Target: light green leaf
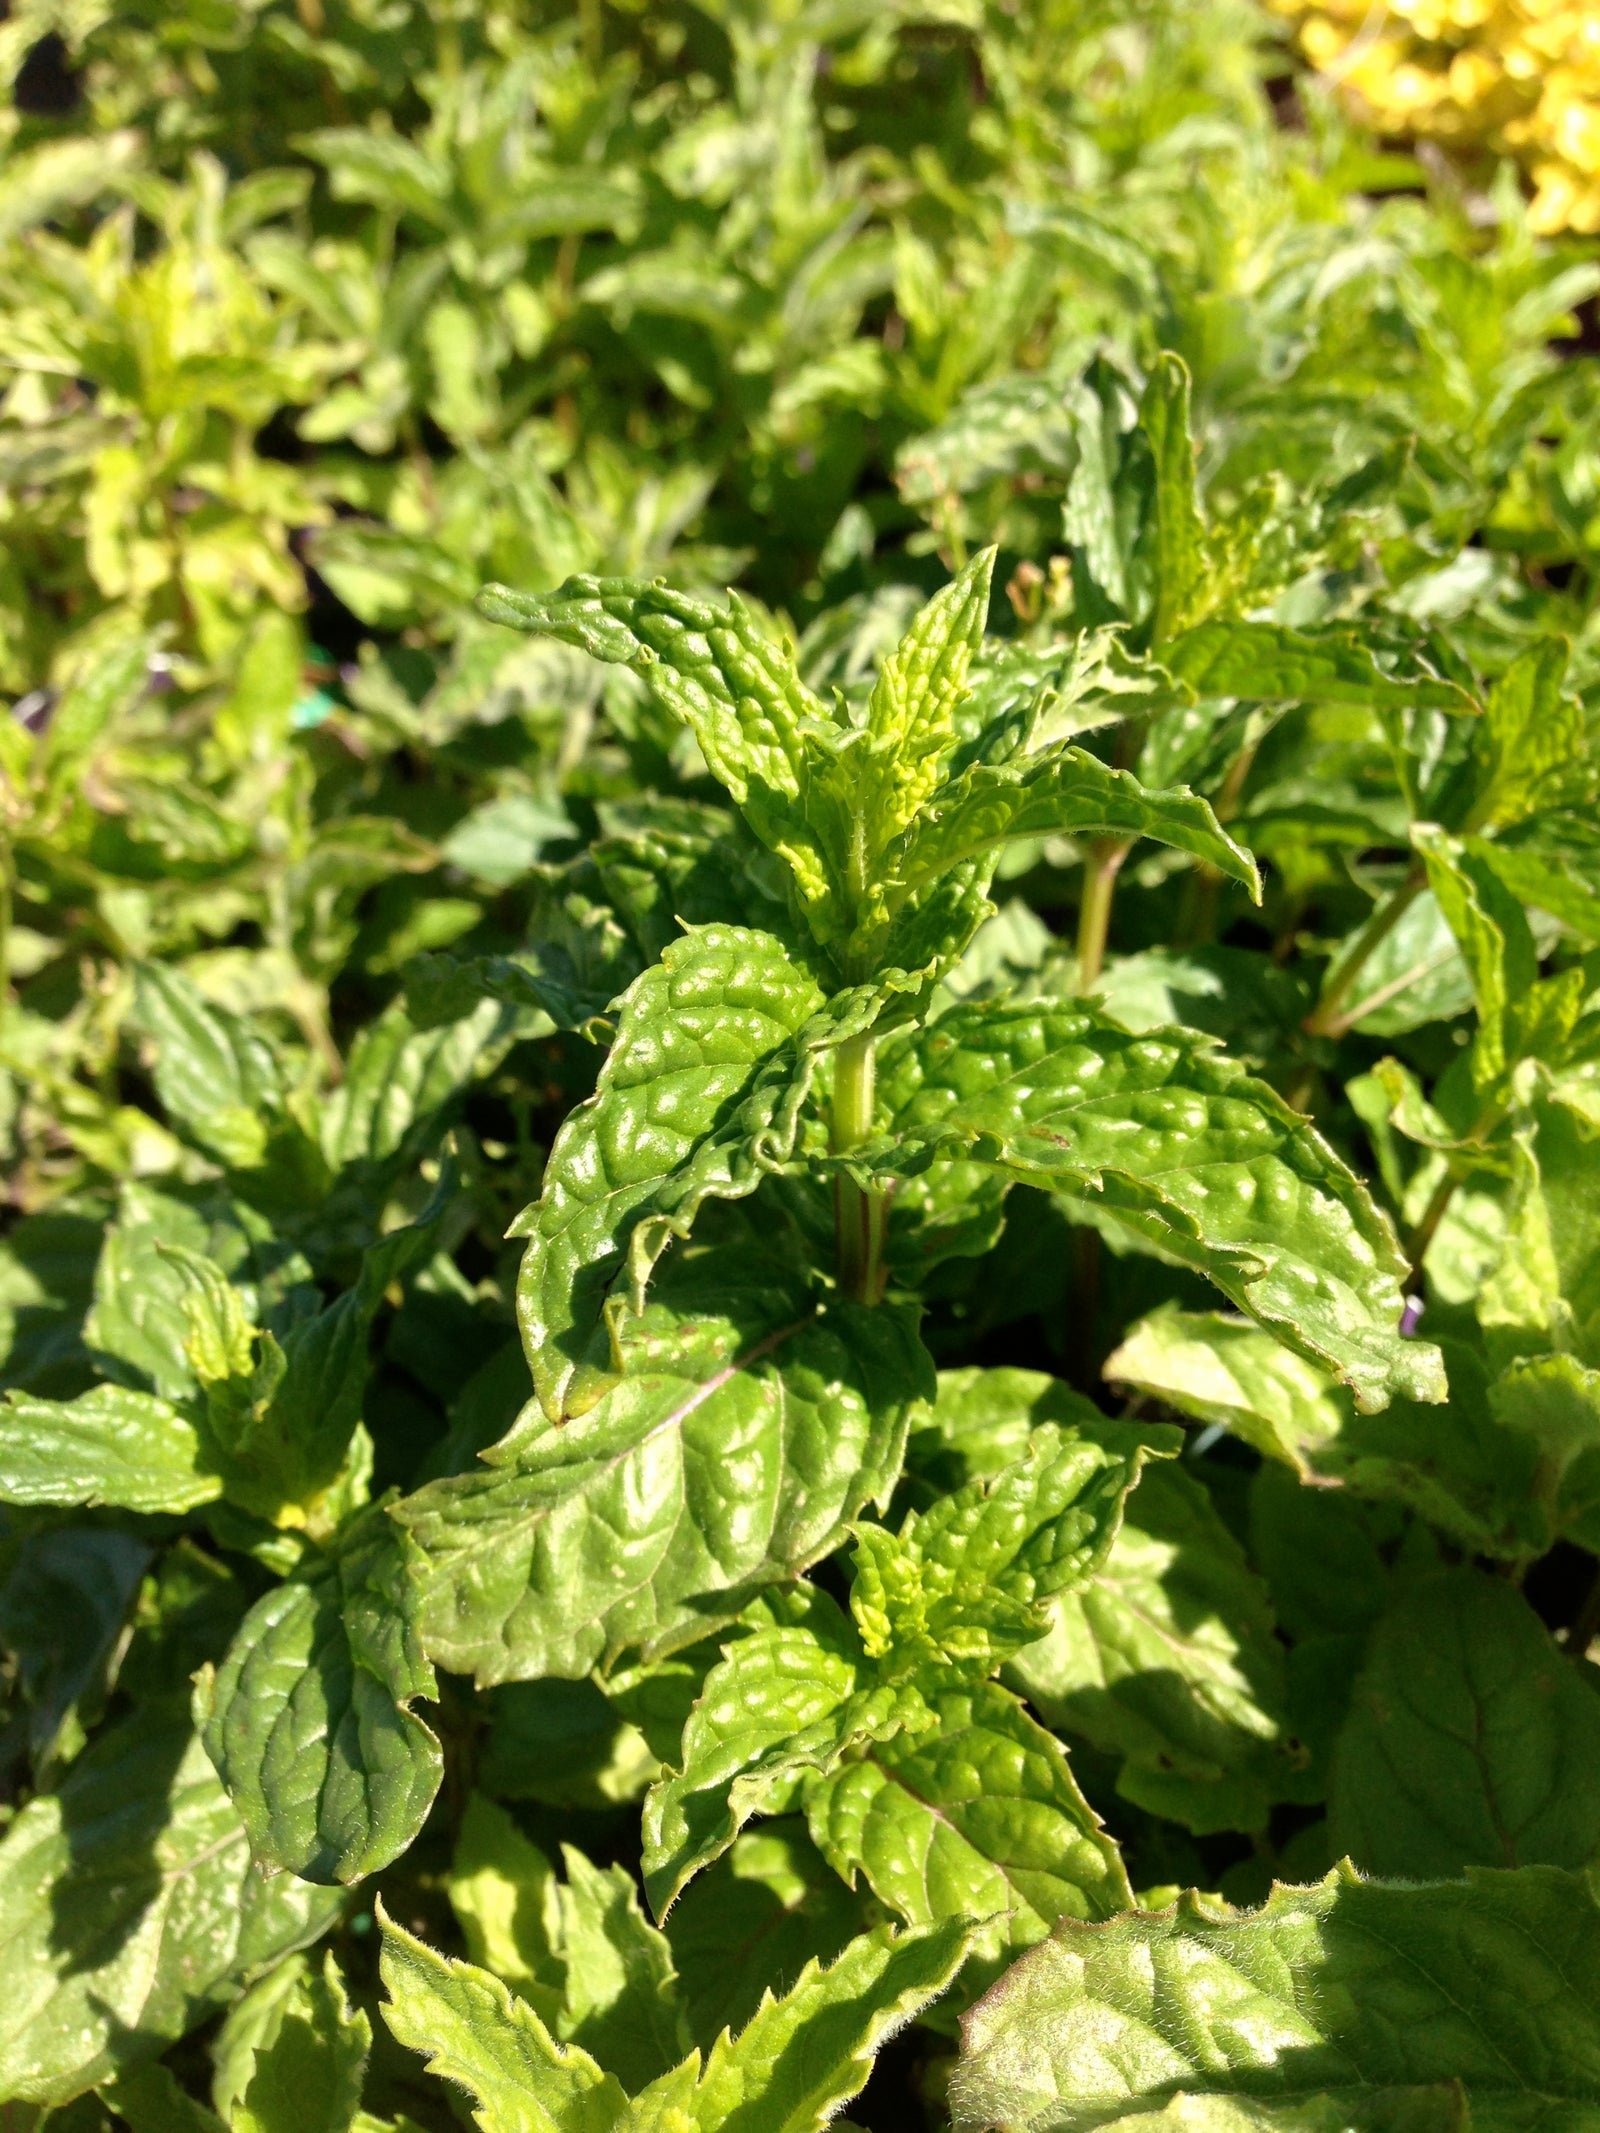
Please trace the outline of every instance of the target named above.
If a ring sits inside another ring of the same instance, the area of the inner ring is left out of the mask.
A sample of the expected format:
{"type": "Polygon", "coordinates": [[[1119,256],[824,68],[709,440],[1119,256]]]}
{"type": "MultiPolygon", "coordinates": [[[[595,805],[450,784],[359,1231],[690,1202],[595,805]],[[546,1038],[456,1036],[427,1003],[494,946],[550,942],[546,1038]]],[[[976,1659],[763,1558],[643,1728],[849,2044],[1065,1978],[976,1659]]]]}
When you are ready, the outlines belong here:
{"type": "Polygon", "coordinates": [[[1482,720],[1474,735],[1479,788],[1471,813],[1471,827],[1515,824],[1544,811],[1589,798],[1600,778],[1600,766],[1587,761],[1584,709],[1576,698],[1562,693],[1571,648],[1564,638],[1548,637],[1535,641],[1517,657],[1488,693],[1482,720]]]}
{"type": "MultiPolygon", "coordinates": [[[[1474,1348],[1446,1342],[1451,1397],[1447,1407],[1397,1400],[1380,1419],[1357,1416],[1343,1390],[1261,1331],[1225,1317],[1163,1308],[1135,1326],[1104,1366],[1108,1377],[1200,1422],[1220,1423],[1270,1458],[1283,1461],[1310,1482],[1343,1483],[1362,1495],[1408,1505],[1472,1552],[1525,1561],[1544,1553],[1565,1533],[1582,1542],[1594,1527],[1600,1471],[1591,1373],[1567,1357],[1528,1358],[1494,1381],[1474,1348]]],[[[1480,1297],[1480,1307],[1508,1309],[1509,1276],[1505,1263],[1480,1297]]]]}
{"type": "Polygon", "coordinates": [[[1313,637],[1281,624],[1217,618],[1202,622],[1163,648],[1162,664],[1202,696],[1368,705],[1380,709],[1432,708],[1466,713],[1474,706],[1460,687],[1426,672],[1395,676],[1380,669],[1370,650],[1349,632],[1313,637]]]}
{"type": "Polygon", "coordinates": [[[665,1775],[647,1797],[644,1815],[643,1879],[654,1911],[663,1918],[690,1877],[725,1851],[747,1821],[775,1801],[786,1805],[797,1777],[809,1770],[830,1770],[845,1751],[909,1725],[926,1727],[930,1717],[918,1692],[877,1682],[852,1627],[828,1596],[805,1586],[783,1609],[789,1618],[734,1641],[710,1672],[683,1732],[679,1772],[665,1775]]]}
{"type": "Polygon", "coordinates": [[[475,1794],[464,1816],[450,1878],[451,1902],[462,1925],[471,1960],[494,1973],[526,1998],[558,2041],[580,2045],[633,2091],[670,2068],[690,2048],[668,1940],[643,1917],[634,1878],[621,1866],[597,1869],[575,1847],[563,1846],[564,1883],[504,1810],[475,1794]]]}
{"type": "Polygon", "coordinates": [[[865,745],[847,750],[840,761],[853,784],[850,806],[862,825],[868,879],[881,853],[916,817],[944,780],[949,756],[958,738],[955,713],[968,692],[968,675],[985,635],[995,550],[983,550],[921,610],[882,666],[866,709],[865,745]]]}
{"type": "Polygon", "coordinates": [[[913,1925],[962,1917],[973,1923],[976,1983],[992,1978],[1009,1955],[1040,1939],[1060,1916],[1105,1919],[1133,1901],[1119,1854],[1074,1780],[1064,1748],[999,1684],[982,1684],[929,1695],[929,1723],[865,1744],[836,1770],[807,1780],[803,1796],[814,1841],[852,1886],[859,1871],[877,1897],[913,1925]]]}
{"type": "Polygon", "coordinates": [[[734,595],[726,606],[642,581],[574,576],[551,595],[523,594],[492,584],[479,595],[478,608],[488,619],[574,645],[600,660],[633,667],[666,710],[690,728],[712,772],[734,797],[756,835],[793,867],[806,906],[824,915],[835,892],[827,861],[800,807],[809,732],[826,734],[831,724],[825,709],[800,680],[790,648],[777,646],[759,630],[748,608],[734,595]]]}
{"type": "Polygon", "coordinates": [[[1108,1449],[1125,1451],[1136,1443],[1156,1453],[1179,1451],[1182,1439],[1164,1426],[1147,1429],[1111,1423],[1093,1402],[1047,1373],[1011,1367],[970,1367],[939,1372],[937,1394],[931,1413],[918,1420],[907,1449],[912,1501],[920,1504],[962,1488],[973,1480],[996,1473],[1025,1456],[1035,1427],[1049,1422],[1088,1438],[1103,1434],[1108,1449]]]}
{"type": "Polygon", "coordinates": [[[64,2103],[123,2067],[154,2057],[257,1973],[326,1930],[337,1910],[335,1899],[287,1876],[268,1881],[250,1862],[247,1838],[199,1742],[178,1714],[154,1708],[103,1733],[74,1765],[57,1792],[36,1797],[16,1815],[0,1844],[0,1952],[8,1985],[0,2031],[0,2096],[43,2103],[64,2103]]]}
{"type": "Polygon", "coordinates": [[[395,1507],[425,1556],[424,1644],[438,1663],[486,1682],[579,1674],[635,1645],[654,1656],[700,1638],[736,1617],[754,1591],[790,1579],[835,1547],[864,1503],[885,1501],[898,1475],[910,1413],[933,1385],[910,1308],[817,1302],[786,1256],[779,1222],[747,1226],[736,1211],[674,1256],[631,1336],[641,1367],[581,1418],[556,1428],[532,1410],[478,1472],[433,1483],[395,1507]]]}
{"type": "Polygon", "coordinates": [[[1465,1880],[1402,1887],[1362,1882],[1347,1865],[1313,1888],[1279,1888],[1262,1910],[1243,1914],[1192,1894],[1161,1915],[1137,1914],[1094,1928],[1063,1921],[1053,1939],[1023,1958],[968,2017],[952,2101],[962,2133],[1081,2133],[1111,2125],[1140,2127],[1181,2093],[1306,2114],[1244,2122],[1277,2130],[1436,2127],[1437,2088],[1458,2081],[1483,2133],[1545,2126],[1590,2133],[1600,2124],[1600,1911],[1584,1877],[1552,1868],[1470,1872],[1465,1880]]]}
{"type": "Polygon", "coordinates": [[[1199,1831],[1262,1827],[1269,1805],[1289,1788],[1292,1766],[1278,1744],[1285,1730],[1283,1661],[1266,1592],[1200,1484],[1176,1465],[1148,1467],[1126,1508],[1110,1557],[1086,1589],[1056,1599],[1049,1634],[1010,1661],[1006,1676],[1053,1726],[1123,1760],[1117,1788],[1125,1797],[1199,1831]]]}
{"type": "Polygon", "coordinates": [[[70,1401],[51,1401],[16,1393],[8,1394],[0,1440],[0,1500],[21,1506],[104,1506],[139,1512],[181,1513],[221,1496],[222,1483],[194,1425],[165,1399],[104,1383],[70,1401]]]}
{"type": "Polygon", "coordinates": [[[1113,769],[1083,749],[1064,745],[1002,765],[977,764],[949,783],[910,832],[904,854],[895,862],[883,893],[890,912],[962,865],[997,852],[1005,842],[1024,837],[1064,834],[1085,837],[1151,838],[1199,858],[1242,884],[1259,900],[1259,882],[1251,856],[1220,827],[1208,803],[1183,788],[1166,791],[1146,789],[1130,771],[1113,769]]]}
{"type": "Polygon", "coordinates": [[[904,1734],[920,1737],[936,1723],[931,1699],[994,1673],[1007,1654],[1035,1640],[1046,1621],[1044,1601],[1085,1581],[1106,1554],[1147,1449],[1133,1432],[1113,1451],[1110,1428],[1091,1437],[1046,1423],[1032,1430],[1020,1459],[907,1517],[897,1535],[877,1526],[857,1526],[850,1622],[824,1593],[807,1588],[786,1604],[783,1619],[733,1643],[710,1672],[683,1734],[680,1770],[654,1787],[645,1810],[645,1878],[653,1906],[663,1914],[690,1876],[723,1852],[749,1817],[786,1800],[801,1775],[832,1775],[845,1755],[855,1758],[904,1734]]]}
{"type": "Polygon", "coordinates": [[[1515,1358],[1489,1389],[1489,1409],[1502,1428],[1536,1445],[1533,1493],[1546,1513],[1549,1538],[1565,1537],[1594,1552],[1600,1551],[1600,1371],[1587,1368],[1569,1354],[1515,1358]]]}
{"type": "Polygon", "coordinates": [[[1485,1097],[1516,1059],[1516,1045],[1510,1011],[1536,984],[1539,954],[1522,907],[1489,868],[1431,825],[1416,825],[1412,838],[1427,870],[1430,887],[1459,945],[1471,976],[1479,1020],[1472,1056],[1473,1086],[1485,1097]]]}
{"type": "Polygon", "coordinates": [[[442,1957],[392,1923],[379,1905],[378,1913],[383,1939],[380,1973],[390,1997],[382,2012],[397,2040],[426,2057],[430,2071],[464,2088],[472,2099],[474,2122],[486,2133],[614,2133],[628,2101],[619,2082],[577,2046],[557,2043],[531,2006],[492,1976],[468,1963],[442,1957]]]}
{"type": "Polygon", "coordinates": [[[352,1883],[390,1863],[407,1849],[423,1825],[442,1778],[442,1754],[435,1734],[410,1707],[416,1698],[437,1699],[438,1686],[416,1630],[420,1594],[405,1557],[403,1535],[378,1507],[358,1516],[329,1564],[273,1588],[249,1611],[215,1677],[203,1679],[196,1696],[206,1746],[248,1829],[257,1859],[315,1882],[352,1883]]]}
{"type": "Polygon", "coordinates": [[[1179,1414],[1202,1423],[1224,1427],[1267,1456],[1294,1466],[1305,1479],[1313,1478],[1317,1451],[1337,1437],[1349,1418],[1349,1404],[1321,1370],[1255,1324],[1216,1313],[1188,1313],[1169,1303],[1135,1324],[1102,1368],[1107,1381],[1154,1397],[1179,1414]]]}
{"type": "Polygon", "coordinates": [[[270,1046],[253,1026],[206,999],[181,972],[166,964],[146,963],[137,967],[133,1024],[153,1042],[155,1090],[169,1119],[227,1167],[247,1170],[264,1162],[274,1114],[282,1111],[284,1094],[278,1065],[270,1046]]]}
{"type": "Polygon", "coordinates": [[[589,1409],[618,1377],[618,1315],[640,1311],[651,1268],[673,1237],[686,1237],[704,1200],[741,1198],[792,1155],[803,1103],[822,1047],[852,1033],[872,1014],[830,1013],[815,982],[772,936],[737,927],[707,926],[673,943],[624,995],[618,1031],[593,1097],[570,1114],[552,1146],[539,1201],[515,1225],[529,1240],[518,1285],[519,1317],[539,1396],[552,1422],[589,1409]]]}
{"type": "Polygon", "coordinates": [[[1600,1754],[1600,1694],[1560,1651],[1524,1599],[1505,1581],[1463,1567],[1404,1589],[1376,1627],[1335,1752],[1329,1811],[1331,1842],[1366,1873],[1412,1879],[1451,1876],[1469,1866],[1590,1865],[1600,1853],[1600,1799],[1592,1779],[1600,1754]]]}
{"type": "Polygon", "coordinates": [[[330,1953],[317,1970],[302,1956],[292,1958],[260,1981],[231,2009],[214,2045],[213,2104],[232,2133],[352,2133],[359,2110],[372,2028],[365,2013],[350,2006],[339,1971],[330,1953]]]}
{"type": "MultiPolygon", "coordinates": [[[[965,1920],[950,1920],[928,1929],[900,1931],[884,1926],[857,1938],[826,1968],[810,1962],[782,1997],[767,1996],[746,2028],[735,2038],[724,2032],[711,2047],[689,2104],[688,2126],[696,2133],[820,2133],[836,2111],[865,2085],[878,2047],[947,1988],[963,1961],[972,1933],[965,1920]]],[[[652,2123],[646,2113],[647,2095],[624,2125],[631,2132],[652,2123]]]]}
{"type": "Polygon", "coordinates": [[[1182,358],[1163,350],[1152,367],[1140,405],[1138,423],[1149,445],[1153,466],[1150,543],[1154,590],[1150,643],[1164,647],[1202,610],[1208,559],[1206,531],[1196,497],[1196,461],[1190,426],[1190,376],[1182,358]]]}
{"type": "Polygon", "coordinates": [[[892,1172],[961,1153],[989,1161],[1022,1182],[1083,1197],[1095,1211],[1213,1281],[1230,1299],[1303,1353],[1340,1374],[1365,1408],[1381,1408],[1397,1390],[1428,1400],[1443,1394],[1437,1351],[1398,1333],[1407,1269],[1388,1220],[1308,1121],[1195,1033],[1171,1030],[1133,1036],[1091,1008],[960,1004],[921,1034],[884,1050],[879,1104],[893,1122],[892,1136],[851,1158],[892,1172]]]}

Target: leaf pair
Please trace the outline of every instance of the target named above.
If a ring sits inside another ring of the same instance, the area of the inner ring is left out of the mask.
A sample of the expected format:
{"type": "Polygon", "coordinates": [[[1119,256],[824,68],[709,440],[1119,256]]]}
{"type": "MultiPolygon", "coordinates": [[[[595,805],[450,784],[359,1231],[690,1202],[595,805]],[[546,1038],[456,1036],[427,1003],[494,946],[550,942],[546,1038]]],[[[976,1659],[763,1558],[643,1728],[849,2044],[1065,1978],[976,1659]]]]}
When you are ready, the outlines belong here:
{"type": "Polygon", "coordinates": [[[1132,1432],[1043,1423],[1031,1431],[1022,1458],[907,1517],[899,1532],[858,1526],[849,1616],[813,1587],[775,1604],[777,1618],[725,1646],[683,1731],[679,1770],[655,1786],[645,1806],[645,1884],[658,1913],[668,1909],[691,1876],[725,1851],[749,1817],[781,1807],[799,1792],[818,1846],[850,1883],[863,1871],[876,1894],[912,1921],[1011,1913],[1007,1927],[983,1937],[991,1966],[1003,1946],[1031,1941],[1064,1906],[1078,1915],[1102,1915],[1127,1899],[1120,1862],[1076,1788],[1059,1745],[991,1678],[1010,1653],[1034,1642],[1047,1625],[1046,1602],[1085,1583],[1105,1557],[1151,1444],[1132,1432]]]}
{"type": "Polygon", "coordinates": [[[634,667],[667,710],[690,728],[713,775],[728,789],[757,837],[788,863],[796,903],[815,942],[847,981],[893,966],[920,971],[958,953],[976,924],[984,888],[1003,844],[1019,836],[1045,833],[1153,835],[1201,857],[1254,889],[1254,869],[1203,805],[1186,794],[1149,793],[1079,750],[1060,745],[1020,764],[989,761],[980,735],[967,768],[953,772],[958,714],[987,613],[993,551],[986,551],[923,610],[884,665],[859,723],[842,703],[833,714],[801,682],[791,649],[767,637],[737,598],[726,608],[639,582],[577,578],[549,597],[490,587],[479,600],[488,617],[576,644],[597,658],[634,667]]]}

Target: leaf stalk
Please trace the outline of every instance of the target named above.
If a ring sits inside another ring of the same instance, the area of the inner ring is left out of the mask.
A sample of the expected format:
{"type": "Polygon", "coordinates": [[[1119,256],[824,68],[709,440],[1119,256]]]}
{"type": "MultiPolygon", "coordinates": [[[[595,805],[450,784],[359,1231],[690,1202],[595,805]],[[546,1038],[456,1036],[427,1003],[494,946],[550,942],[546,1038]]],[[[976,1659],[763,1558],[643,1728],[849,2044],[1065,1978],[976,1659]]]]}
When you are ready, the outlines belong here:
{"type": "MultiPolygon", "coordinates": [[[[881,1300],[886,1274],[884,1249],[888,1204],[886,1195],[842,1175],[834,1180],[838,1278],[841,1292],[858,1303],[875,1304],[881,1300]]],[[[873,1131],[875,1096],[875,1036],[870,1030],[841,1044],[836,1053],[829,1142],[834,1154],[843,1154],[867,1140],[873,1131]]]]}

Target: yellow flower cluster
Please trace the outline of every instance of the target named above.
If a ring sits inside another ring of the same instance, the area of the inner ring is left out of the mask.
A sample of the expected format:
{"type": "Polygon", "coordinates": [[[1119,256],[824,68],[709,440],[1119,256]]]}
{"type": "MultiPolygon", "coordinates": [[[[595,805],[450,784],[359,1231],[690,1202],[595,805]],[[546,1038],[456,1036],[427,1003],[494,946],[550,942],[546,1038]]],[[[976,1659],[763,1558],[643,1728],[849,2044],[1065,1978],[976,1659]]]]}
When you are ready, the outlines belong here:
{"type": "Polygon", "coordinates": [[[1278,11],[1297,21],[1306,57],[1347,95],[1365,120],[1382,133],[1434,139],[1450,146],[1482,146],[1517,157],[1534,186],[1532,221],[1537,230],[1600,232],[1600,0],[1369,0],[1271,0],[1278,11]]]}

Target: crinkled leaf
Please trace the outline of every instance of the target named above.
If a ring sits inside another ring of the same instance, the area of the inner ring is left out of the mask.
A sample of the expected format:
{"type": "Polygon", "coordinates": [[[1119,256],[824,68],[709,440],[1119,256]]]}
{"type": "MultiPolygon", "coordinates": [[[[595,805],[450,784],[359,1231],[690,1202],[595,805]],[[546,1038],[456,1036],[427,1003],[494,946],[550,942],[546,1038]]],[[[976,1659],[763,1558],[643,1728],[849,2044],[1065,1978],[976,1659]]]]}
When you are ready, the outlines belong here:
{"type": "Polygon", "coordinates": [[[1369,705],[1375,708],[1433,708],[1449,711],[1471,711],[1472,701],[1460,687],[1427,671],[1393,676],[1378,666],[1369,648],[1348,632],[1315,637],[1277,623],[1216,618],[1204,621],[1163,648],[1162,664],[1204,697],[1279,699],[1369,705]]]}
{"type": "Polygon", "coordinates": [[[442,1778],[439,1740],[411,1707],[416,1698],[437,1699],[438,1685],[415,1626],[420,1596],[397,1528],[376,1508],[361,1516],[339,1544],[334,1561],[269,1590],[247,1615],[214,1679],[203,1680],[196,1702],[205,1744],[248,1829],[257,1859],[312,1881],[351,1883],[387,1865],[407,1849],[423,1825],[442,1778]]]}
{"type": "MultiPolygon", "coordinates": [[[[857,1938],[826,1967],[810,1962],[781,1997],[769,1991],[749,2023],[736,2037],[724,2032],[711,2047],[696,2083],[684,2093],[691,2133],[820,2133],[839,2108],[865,2086],[878,2047],[949,1987],[970,1945],[971,1926],[957,1918],[920,1931],[882,1926],[857,1938]]],[[[648,2114],[648,2091],[624,2126],[629,2133],[655,2123],[648,2114]]]]}
{"type": "Polygon", "coordinates": [[[1257,901],[1261,893],[1253,860],[1218,824],[1209,804],[1185,789],[1162,791],[1145,788],[1130,771],[1113,769],[1083,749],[1065,745],[1002,765],[975,764],[938,794],[909,834],[904,852],[894,863],[883,895],[890,911],[961,865],[995,853],[1004,843],[1024,837],[1064,834],[1085,837],[1151,838],[1200,859],[1245,885],[1257,901]]]}
{"type": "Polygon", "coordinates": [[[169,1119],[229,1168],[250,1169],[265,1158],[272,1114],[282,1108],[284,1094],[277,1060],[263,1036],[245,1020],[210,1002],[181,972],[158,962],[138,966],[133,1023],[155,1046],[153,1076],[157,1093],[169,1119]]]}
{"type": "Polygon", "coordinates": [[[1470,1866],[1589,1866],[1600,1852],[1600,1800],[1592,1779],[1600,1751],[1600,1694],[1561,1652],[1524,1599],[1504,1581],[1465,1567],[1403,1589],[1375,1630],[1335,1752],[1330,1803],[1331,1843],[1369,1874],[1412,1879],[1451,1876],[1470,1866]]]}
{"type": "Polygon", "coordinates": [[[250,1977],[325,1930],[337,1912],[334,1898],[285,1876],[269,1881],[250,1862],[248,1840],[200,1744],[181,1715],[157,1707],[105,1732],[74,1766],[57,1792],[35,1798],[15,1817],[0,1845],[0,1941],[9,1985],[0,2030],[0,2095],[31,2101],[62,2103],[121,2068],[155,2056],[250,1977]]]}
{"type": "Polygon", "coordinates": [[[914,1038],[886,1049],[879,1102],[892,1121],[892,1136],[856,1157],[893,1172],[968,1151],[1024,1182],[1083,1196],[1093,1209],[1209,1279],[1286,1341],[1343,1376],[1363,1406],[1381,1408],[1397,1390],[1432,1399],[1442,1392],[1437,1350],[1399,1335],[1406,1267],[1387,1218],[1308,1121],[1195,1034],[1169,1030],[1135,1037],[1092,1009],[961,1004],[914,1038]]]}
{"type": "Polygon", "coordinates": [[[666,710],[689,726],[712,772],[735,798],[755,834],[791,864],[805,904],[824,914],[835,892],[827,859],[801,808],[807,732],[824,731],[830,723],[824,708],[800,681],[791,651],[765,637],[737,595],[725,606],[644,581],[573,577],[550,595],[523,594],[492,585],[479,595],[479,610],[489,619],[575,645],[597,659],[634,668],[666,710]]]}
{"type": "Polygon", "coordinates": [[[727,1853],[689,1886],[675,1904],[667,1929],[695,2041],[706,2050],[722,2029],[741,2031],[755,2012],[768,1979],[796,1976],[808,1961],[831,1962],[864,1926],[863,1902],[847,1888],[810,1841],[801,1822],[792,1816],[740,1834],[727,1853]]]}
{"type": "Polygon", "coordinates": [[[540,1399],[553,1422],[591,1407],[618,1375],[616,1348],[618,1314],[639,1311],[650,1269],[673,1237],[685,1237],[705,1199],[742,1197],[793,1154],[801,1107],[821,1049],[871,1022],[874,1001],[849,995],[826,1007],[816,982],[772,936],[737,927],[707,926],[673,943],[624,995],[618,1032],[593,1098],[568,1116],[551,1150],[540,1199],[517,1226],[529,1237],[518,1288],[519,1316],[540,1399]]]}
{"type": "Polygon", "coordinates": [[[1474,743],[1479,786],[1472,810],[1473,827],[1514,824],[1546,810],[1589,798],[1600,775],[1600,766],[1587,761],[1584,709],[1577,699],[1562,692],[1571,648],[1563,638],[1545,637],[1527,646],[1489,691],[1474,743]]]}
{"type": "Polygon", "coordinates": [[[692,1245],[674,1258],[633,1334],[634,1372],[579,1419],[556,1428],[531,1411],[481,1471],[433,1483],[395,1507],[422,1547],[427,1585],[422,1634],[434,1659],[485,1682],[578,1674],[634,1645],[656,1654],[692,1641],[735,1617],[754,1591],[792,1577],[835,1547],[865,1502],[884,1502],[898,1475],[910,1413],[933,1386],[912,1309],[831,1303],[820,1312],[808,1285],[783,1258],[772,1229],[735,1224],[718,1245],[692,1245]]]}
{"type": "Polygon", "coordinates": [[[1033,1943],[1060,1917],[1109,1918],[1132,1900],[1118,1850],[1074,1781],[1066,1752],[1006,1688],[991,1683],[929,1695],[929,1723],[865,1744],[836,1770],[807,1780],[804,1797],[813,1839],[852,1886],[859,1872],[877,1897],[913,1924],[963,1917],[978,1928],[972,1952],[979,1982],[993,1976],[1009,1954],[1033,1943]]]}
{"type": "Polygon", "coordinates": [[[1365,1883],[1344,1866],[1316,1887],[1278,1889],[1261,1911],[1241,1913],[1191,1895],[1161,1915],[1136,1914],[1096,1928],[1063,1921],[1052,1940],[1026,1955],[969,2015],[952,2100],[962,2133],[1079,2133],[1109,2125],[1138,2126],[1180,2094],[1333,2115],[1243,2121],[1290,2128],[1407,2127],[1407,2116],[1364,2117],[1389,2090],[1394,2113],[1413,2104],[1431,2128],[1438,2087],[1458,2081],[1471,2108],[1471,2124],[1492,2133],[1544,2126],[1585,2133],[1600,2123],[1600,1906],[1583,1876],[1550,1868],[1470,1872],[1464,1880],[1404,1887],[1365,1883]]]}

